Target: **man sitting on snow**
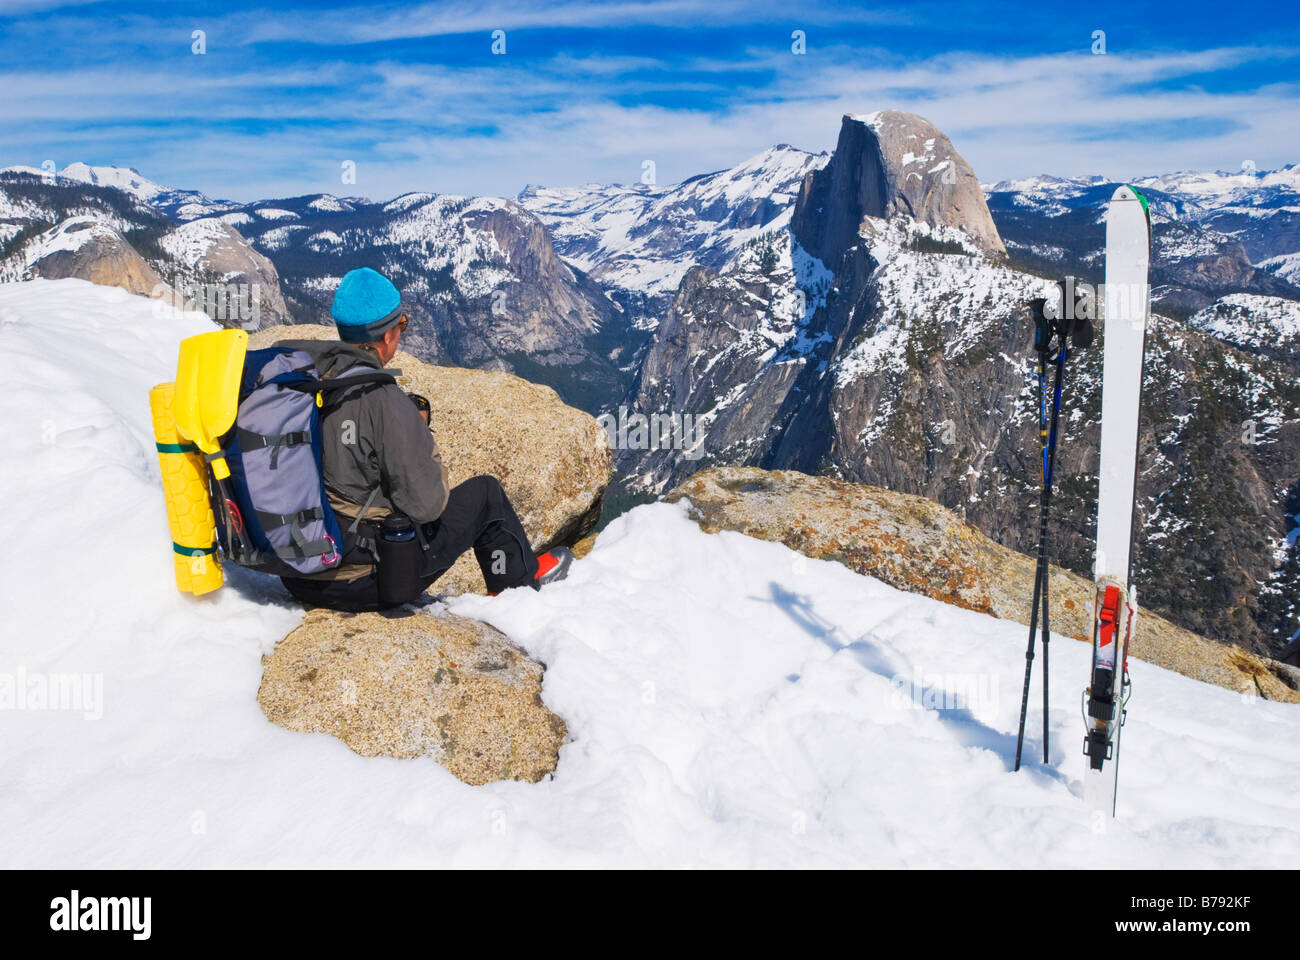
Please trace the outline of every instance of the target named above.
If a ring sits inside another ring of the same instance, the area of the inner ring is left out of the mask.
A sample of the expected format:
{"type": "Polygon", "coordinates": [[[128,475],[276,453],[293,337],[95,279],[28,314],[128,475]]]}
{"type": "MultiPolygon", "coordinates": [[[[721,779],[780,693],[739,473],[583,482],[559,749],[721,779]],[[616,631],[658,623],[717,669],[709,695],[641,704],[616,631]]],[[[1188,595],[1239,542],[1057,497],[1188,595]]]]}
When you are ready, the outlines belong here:
{"type": "MultiPolygon", "coordinates": [[[[431,558],[410,576],[420,593],[444,573],[463,553],[472,548],[491,594],[516,586],[533,586],[564,579],[573,555],[562,547],[536,558],[515,512],[497,478],[480,474],[448,490],[447,474],[428,423],[427,401],[421,408],[394,383],[370,383],[337,392],[322,414],[322,469],[327,493],[341,527],[375,535],[384,518],[403,515],[420,528],[422,555],[431,558]]],[[[396,286],[376,271],[363,267],[346,273],[336,292],[331,310],[341,341],[290,341],[280,344],[310,353],[323,379],[352,372],[381,370],[392,360],[408,322],[396,286]]],[[[366,551],[352,550],[339,568],[300,578],[281,578],[292,596],[306,603],[351,611],[374,610],[380,608],[377,567],[366,551]]]]}

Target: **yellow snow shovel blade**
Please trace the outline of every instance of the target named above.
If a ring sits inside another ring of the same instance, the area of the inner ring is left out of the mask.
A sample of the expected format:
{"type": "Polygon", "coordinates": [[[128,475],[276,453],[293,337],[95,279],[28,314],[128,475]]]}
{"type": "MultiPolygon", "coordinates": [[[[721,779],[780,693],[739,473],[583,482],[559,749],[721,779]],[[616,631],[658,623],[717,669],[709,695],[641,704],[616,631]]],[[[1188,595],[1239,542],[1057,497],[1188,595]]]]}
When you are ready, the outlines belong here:
{"type": "MultiPolygon", "coordinates": [[[[173,405],[176,430],[206,455],[218,454],[220,438],[229,431],[236,418],[240,385],[248,337],[247,332],[239,329],[222,329],[181,340],[173,405]]],[[[229,469],[223,457],[211,461],[214,476],[219,480],[229,477],[229,469]]]]}

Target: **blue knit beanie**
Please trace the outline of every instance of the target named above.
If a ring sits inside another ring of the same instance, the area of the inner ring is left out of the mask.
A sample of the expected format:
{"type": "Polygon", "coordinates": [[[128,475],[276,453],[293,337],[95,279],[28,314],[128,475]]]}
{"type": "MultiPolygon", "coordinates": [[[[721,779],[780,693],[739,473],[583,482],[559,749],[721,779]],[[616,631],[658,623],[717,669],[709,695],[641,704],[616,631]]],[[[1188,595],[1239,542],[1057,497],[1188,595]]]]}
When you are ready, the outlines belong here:
{"type": "Polygon", "coordinates": [[[402,314],[401,295],[392,282],[373,269],[361,268],[349,271],[343,278],[334,296],[331,313],[342,341],[350,343],[368,343],[377,340],[389,329],[400,321],[402,314]]]}

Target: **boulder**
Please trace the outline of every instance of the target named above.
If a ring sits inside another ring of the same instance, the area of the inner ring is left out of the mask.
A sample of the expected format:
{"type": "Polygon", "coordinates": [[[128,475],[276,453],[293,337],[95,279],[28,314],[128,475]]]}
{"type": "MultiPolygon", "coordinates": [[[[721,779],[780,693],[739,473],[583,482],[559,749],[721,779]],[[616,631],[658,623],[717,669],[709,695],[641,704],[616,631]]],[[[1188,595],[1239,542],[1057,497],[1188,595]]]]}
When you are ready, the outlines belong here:
{"type": "MultiPolygon", "coordinates": [[[[534,384],[508,373],[428,365],[400,349],[390,366],[402,369],[401,388],[427,397],[431,406],[431,423],[453,486],[478,474],[496,475],[511,499],[535,550],[576,542],[592,529],[599,517],[603,494],[613,475],[612,457],[606,433],[592,416],[564,404],[552,388],[534,384]]],[[[433,591],[446,595],[487,590],[471,553],[466,555],[434,584],[433,591]]],[[[306,324],[279,326],[259,331],[250,338],[250,348],[264,347],[283,339],[330,339],[336,335],[333,327],[306,324]]]]}
{"type": "MultiPolygon", "coordinates": [[[[719,467],[694,475],[664,497],[670,502],[688,499],[693,517],[707,533],[728,530],[781,543],[810,557],[838,561],[857,572],[872,576],[896,587],[1000,618],[1026,622],[1031,601],[1035,571],[1035,560],[998,544],[948,510],[923,497],[789,471],[769,471],[747,467],[719,467]]],[[[1230,645],[1216,643],[1142,610],[1132,645],[1132,656],[1198,680],[1273,700],[1300,702],[1296,670],[1230,645]]],[[[1072,573],[1052,566],[1048,585],[1052,631],[1091,643],[1091,583],[1072,573]]]]}
{"type": "Polygon", "coordinates": [[[153,296],[165,288],[162,278],[110,223],[90,216],[78,216],[69,218],[31,240],[24,250],[27,275],[49,279],[77,278],[101,285],[116,286],[136,295],[153,296]]]}
{"type": "Polygon", "coordinates": [[[390,617],[375,613],[351,614],[315,609],[262,660],[264,669],[257,699],[269,720],[292,731],[333,735],[364,757],[431,758],[471,786],[510,779],[536,782],[554,771],[566,732],[565,722],[547,708],[540,697],[544,667],[493,627],[432,607],[429,613],[390,617]]]}

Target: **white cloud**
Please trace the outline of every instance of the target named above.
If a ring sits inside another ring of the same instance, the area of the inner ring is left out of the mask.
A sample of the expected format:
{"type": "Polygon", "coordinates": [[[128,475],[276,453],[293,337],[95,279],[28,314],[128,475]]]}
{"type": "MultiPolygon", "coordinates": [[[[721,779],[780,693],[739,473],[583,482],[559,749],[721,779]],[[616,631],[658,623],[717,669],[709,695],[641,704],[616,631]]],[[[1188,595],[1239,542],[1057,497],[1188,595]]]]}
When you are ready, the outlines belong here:
{"type": "Polygon", "coordinates": [[[908,62],[887,50],[825,46],[803,57],[755,49],[744,63],[697,57],[668,62],[653,56],[558,56],[544,61],[485,57],[482,66],[433,66],[396,61],[362,65],[339,60],[275,71],[222,72],[218,63],[154,62],[136,69],[94,68],[48,74],[31,71],[0,72],[0,85],[14,94],[0,101],[0,122],[15,153],[0,162],[83,159],[134,166],[151,176],[238,199],[315,190],[339,191],[338,164],[347,158],[358,164],[357,192],[379,199],[412,189],[509,196],[529,182],[557,185],[594,181],[636,181],[645,159],[655,160],[661,184],[737,163],[777,141],[817,150],[833,148],[842,114],[892,107],[921,113],[947,133],[983,181],[1047,172],[1065,175],[1095,173],[1124,178],[1181,168],[1237,168],[1247,158],[1263,169],[1300,159],[1296,85],[1276,84],[1249,91],[1213,94],[1194,84],[1204,73],[1297,56],[1292,50],[1234,47],[1182,53],[1088,55],[1086,51],[1011,58],[955,53],[908,62]],[[694,91],[700,107],[655,105],[663,90],[694,91]]]}

